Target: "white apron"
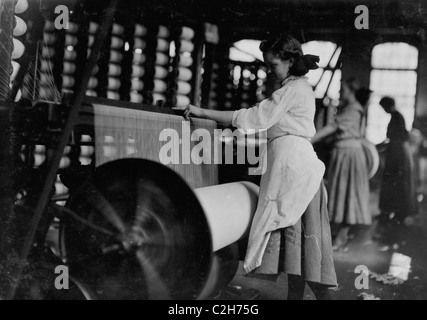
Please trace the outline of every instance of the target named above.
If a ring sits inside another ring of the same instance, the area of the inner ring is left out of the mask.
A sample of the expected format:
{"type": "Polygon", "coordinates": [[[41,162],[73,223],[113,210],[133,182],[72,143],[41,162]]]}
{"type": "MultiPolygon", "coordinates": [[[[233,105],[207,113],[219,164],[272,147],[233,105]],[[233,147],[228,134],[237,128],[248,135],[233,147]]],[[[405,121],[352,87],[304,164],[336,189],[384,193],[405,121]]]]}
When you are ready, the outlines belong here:
{"type": "Polygon", "coordinates": [[[264,174],[261,181],[260,192],[257,210],[254,217],[249,238],[248,248],[244,264],[245,271],[249,273],[261,265],[263,256],[272,231],[289,227],[294,225],[300,220],[319,188],[325,172],[325,166],[318,158],[309,140],[298,136],[287,135],[272,139],[261,158],[262,163],[260,166],[263,170],[264,174]]]}

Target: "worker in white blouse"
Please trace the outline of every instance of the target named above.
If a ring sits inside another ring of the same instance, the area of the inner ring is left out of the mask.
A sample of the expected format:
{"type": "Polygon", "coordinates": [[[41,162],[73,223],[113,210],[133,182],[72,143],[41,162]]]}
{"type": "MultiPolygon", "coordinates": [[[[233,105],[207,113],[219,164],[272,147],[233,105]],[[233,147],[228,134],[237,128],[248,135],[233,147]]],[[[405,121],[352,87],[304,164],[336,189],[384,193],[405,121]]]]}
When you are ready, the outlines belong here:
{"type": "Polygon", "coordinates": [[[331,299],[328,288],[337,286],[333,257],[330,228],[325,191],[322,180],[326,168],[318,158],[310,141],[316,132],[314,124],[315,108],[315,97],[312,88],[305,77],[309,70],[318,68],[319,56],[303,55],[301,44],[290,35],[282,35],[263,42],[260,47],[266,64],[281,86],[270,98],[249,109],[242,109],[234,112],[207,110],[190,105],[185,109],[184,116],[188,119],[190,115],[213,120],[242,129],[267,130],[269,142],[264,158],[265,172],[262,177],[258,205],[252,224],[244,266],[246,273],[274,274],[287,273],[289,280],[288,300],[303,299],[305,283],[308,283],[318,299],[331,299]]]}

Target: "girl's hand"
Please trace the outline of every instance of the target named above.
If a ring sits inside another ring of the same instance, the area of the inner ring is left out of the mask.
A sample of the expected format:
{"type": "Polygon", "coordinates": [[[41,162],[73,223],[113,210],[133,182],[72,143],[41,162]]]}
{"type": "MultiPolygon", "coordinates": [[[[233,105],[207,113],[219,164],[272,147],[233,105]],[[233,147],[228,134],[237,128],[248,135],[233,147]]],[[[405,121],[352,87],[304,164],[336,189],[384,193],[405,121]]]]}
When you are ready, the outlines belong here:
{"type": "Polygon", "coordinates": [[[190,104],[186,107],[183,107],[173,108],[173,110],[184,111],[184,116],[186,120],[190,120],[190,116],[193,115],[197,117],[202,117],[202,109],[196,106],[190,104]]]}

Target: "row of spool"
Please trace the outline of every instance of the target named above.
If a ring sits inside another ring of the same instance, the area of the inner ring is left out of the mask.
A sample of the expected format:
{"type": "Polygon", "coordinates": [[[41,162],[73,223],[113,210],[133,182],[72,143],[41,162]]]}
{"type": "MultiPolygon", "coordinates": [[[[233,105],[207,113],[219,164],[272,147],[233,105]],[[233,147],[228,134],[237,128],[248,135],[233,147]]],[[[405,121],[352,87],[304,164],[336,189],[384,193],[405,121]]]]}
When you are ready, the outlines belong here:
{"type": "MultiPolygon", "coordinates": [[[[61,199],[65,199],[69,194],[69,190],[61,181],[60,176],[65,170],[77,165],[88,166],[95,166],[97,154],[95,148],[95,139],[87,133],[79,132],[73,136],[73,142],[65,147],[60,163],[54,190],[54,195],[61,200],[57,204],[64,204],[61,199]]],[[[20,156],[20,160],[27,166],[34,169],[39,169],[48,165],[48,157],[52,151],[47,149],[46,145],[40,144],[25,144],[21,147],[20,156]]],[[[112,136],[104,136],[102,142],[102,148],[97,152],[101,152],[102,156],[106,158],[116,159],[118,151],[120,148],[119,141],[112,136]]],[[[129,137],[126,143],[126,152],[129,157],[138,152],[138,145],[136,140],[129,137]]]]}
{"type": "MultiPolygon", "coordinates": [[[[66,204],[61,200],[66,198],[69,194],[69,190],[61,181],[60,176],[64,170],[76,165],[89,166],[94,166],[96,162],[95,141],[91,135],[79,133],[73,137],[78,141],[65,147],[59,166],[59,169],[55,183],[54,194],[58,200],[57,204],[66,204]]],[[[34,169],[39,169],[48,164],[48,157],[51,152],[44,144],[28,145],[24,144],[21,148],[20,155],[20,160],[26,165],[34,169]]],[[[102,153],[103,157],[107,158],[116,159],[119,148],[118,142],[112,135],[103,137],[102,153]]],[[[127,138],[126,151],[128,156],[132,156],[133,154],[138,152],[138,146],[135,139],[127,138]]]]}
{"type": "MultiPolygon", "coordinates": [[[[196,82],[192,81],[194,76],[194,58],[195,48],[194,39],[196,35],[194,29],[185,26],[173,31],[165,26],[147,27],[138,23],[133,26],[131,32],[124,26],[115,22],[112,27],[108,45],[110,49],[103,52],[108,58],[95,67],[86,92],[87,96],[97,96],[115,100],[122,100],[136,103],[157,104],[169,101],[171,105],[185,106],[192,102],[197,103],[192,95],[196,82]],[[132,54],[131,58],[126,60],[124,56],[132,54]],[[129,81],[128,86],[123,86],[125,81],[129,81]],[[130,68],[129,72],[124,72],[124,68],[130,68]],[[124,75],[130,78],[124,80],[124,75]]],[[[40,67],[39,96],[42,100],[57,101],[55,91],[51,89],[53,83],[60,84],[58,89],[63,94],[73,92],[76,84],[76,74],[80,64],[88,59],[98,31],[100,27],[99,23],[92,21],[81,23],[71,22],[62,36],[56,29],[52,20],[45,21],[40,67]],[[85,57],[78,56],[83,50],[85,57]],[[59,74],[60,81],[54,74],[59,74]],[[63,50],[63,54],[55,51],[63,50]],[[79,33],[80,29],[87,31],[79,33]],[[54,59],[58,54],[60,59],[54,59]],[[80,49],[86,46],[87,50],[80,49]]],[[[205,106],[214,109],[233,109],[241,106],[246,108],[265,97],[265,84],[266,80],[265,69],[251,70],[228,61],[226,66],[220,67],[217,63],[213,62],[210,91],[203,93],[208,96],[205,106]],[[229,76],[224,78],[223,73],[228,68],[229,76]],[[253,98],[256,91],[256,100],[253,98]]],[[[14,34],[21,35],[26,32],[26,24],[18,17],[14,34]]],[[[14,38],[15,49],[13,55],[15,59],[20,58],[25,50],[14,38]]],[[[26,0],[18,0],[17,13],[28,7],[26,0]]],[[[15,76],[20,66],[14,61],[12,61],[15,76]]]]}
{"type": "Polygon", "coordinates": [[[26,50],[25,44],[24,43],[26,34],[28,30],[27,24],[22,17],[28,14],[29,5],[28,0],[17,0],[15,4],[14,11],[14,20],[15,24],[13,30],[12,37],[13,49],[11,55],[11,66],[10,83],[13,83],[21,67],[19,61],[23,56],[26,50]]]}
{"type": "MultiPolygon", "coordinates": [[[[189,27],[180,27],[178,32],[172,31],[165,26],[158,26],[154,39],[150,38],[149,28],[141,24],[132,25],[133,33],[130,39],[129,32],[122,24],[113,23],[108,44],[110,48],[102,50],[101,57],[93,71],[85,95],[139,103],[154,104],[170,102],[172,106],[185,106],[192,102],[191,95],[194,89],[193,77],[195,45],[193,41],[196,35],[195,30],[189,27]],[[153,50],[153,43],[157,47],[153,50]]],[[[80,64],[89,58],[97,34],[100,28],[98,23],[91,21],[86,28],[87,33],[79,32],[82,26],[74,22],[69,22],[69,28],[62,34],[55,29],[53,21],[47,20],[45,24],[40,63],[40,76],[39,97],[45,100],[52,101],[52,83],[60,84],[58,90],[63,94],[72,93],[75,89],[77,72],[84,70],[80,64]],[[86,55],[83,60],[81,55],[83,51],[86,55]],[[63,51],[63,55],[58,52],[58,48],[63,51]],[[56,58],[59,53],[62,60],[56,58]],[[59,73],[60,81],[56,80],[59,73]],[[86,47],[86,52],[81,48],[86,47]]]]}
{"type": "Polygon", "coordinates": [[[229,61],[223,74],[219,79],[223,82],[222,87],[223,92],[222,97],[222,104],[224,109],[229,110],[244,108],[249,108],[255,104],[263,100],[267,97],[267,69],[262,66],[233,62],[235,61],[229,61]]]}
{"type": "MultiPolygon", "coordinates": [[[[59,175],[66,169],[70,168],[72,161],[77,161],[82,165],[86,166],[94,164],[95,148],[93,145],[93,138],[89,135],[81,135],[79,139],[78,145],[70,145],[65,148],[60,163],[55,185],[54,195],[57,197],[64,198],[69,194],[69,190],[62,182],[59,175]]],[[[24,145],[21,147],[20,158],[23,163],[35,169],[39,169],[43,166],[47,165],[47,159],[49,151],[45,145],[40,144],[36,145],[24,145]]],[[[60,204],[64,204],[63,202],[59,202],[60,204]]]]}

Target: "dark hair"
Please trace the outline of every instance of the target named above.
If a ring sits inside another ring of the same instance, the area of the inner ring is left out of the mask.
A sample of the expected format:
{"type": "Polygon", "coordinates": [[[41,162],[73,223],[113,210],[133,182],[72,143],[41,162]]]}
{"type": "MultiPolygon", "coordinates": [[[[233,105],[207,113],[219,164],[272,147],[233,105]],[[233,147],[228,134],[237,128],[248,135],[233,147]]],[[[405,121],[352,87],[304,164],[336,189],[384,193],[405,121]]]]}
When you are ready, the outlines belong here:
{"type": "Polygon", "coordinates": [[[385,97],[381,99],[380,104],[380,105],[385,107],[387,108],[394,107],[395,105],[395,100],[393,98],[389,97],[385,97]]]}
{"type": "Polygon", "coordinates": [[[302,49],[300,42],[290,35],[286,34],[282,34],[282,35],[275,37],[269,39],[261,42],[260,49],[263,53],[271,52],[279,58],[284,61],[292,59],[295,60],[290,70],[290,74],[296,76],[304,76],[311,70],[319,69],[317,64],[320,60],[318,56],[308,55],[304,55],[302,49]]]}

